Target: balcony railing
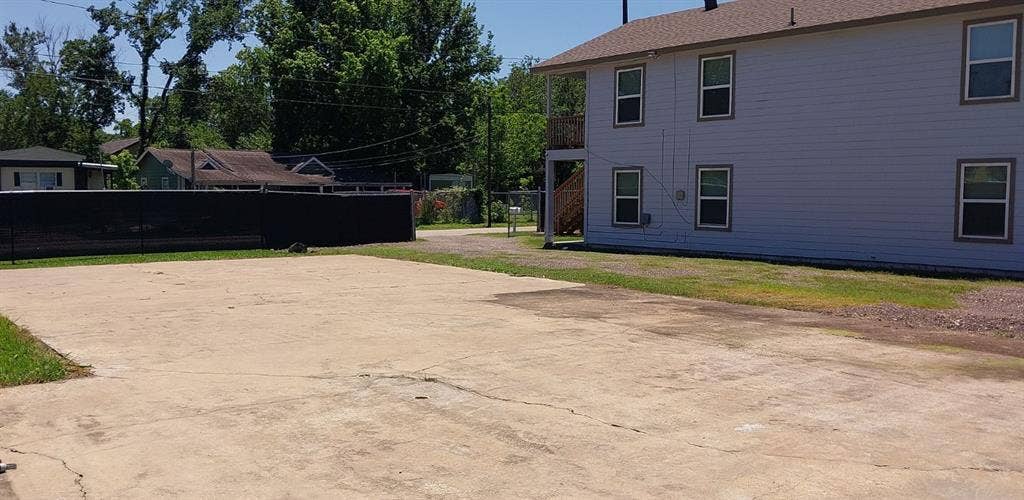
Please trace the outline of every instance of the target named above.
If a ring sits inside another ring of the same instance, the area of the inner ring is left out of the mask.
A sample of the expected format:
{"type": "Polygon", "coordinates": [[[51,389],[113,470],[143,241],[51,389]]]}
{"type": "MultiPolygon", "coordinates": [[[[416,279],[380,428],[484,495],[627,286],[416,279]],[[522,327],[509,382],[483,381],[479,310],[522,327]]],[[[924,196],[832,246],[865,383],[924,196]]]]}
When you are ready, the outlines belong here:
{"type": "Polygon", "coordinates": [[[582,114],[577,116],[555,117],[549,118],[547,124],[547,141],[549,149],[575,149],[584,147],[585,127],[585,118],[582,114]]]}

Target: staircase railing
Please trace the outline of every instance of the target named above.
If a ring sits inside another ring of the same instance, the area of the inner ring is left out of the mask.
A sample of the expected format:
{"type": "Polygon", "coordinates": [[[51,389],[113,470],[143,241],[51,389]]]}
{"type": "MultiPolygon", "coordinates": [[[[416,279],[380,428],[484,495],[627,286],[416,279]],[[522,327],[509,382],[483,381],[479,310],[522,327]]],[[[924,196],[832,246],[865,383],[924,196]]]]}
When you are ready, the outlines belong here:
{"type": "Polygon", "coordinates": [[[548,149],[571,149],[584,147],[585,127],[585,118],[582,114],[576,116],[552,117],[548,119],[546,132],[548,145],[548,149]]]}
{"type": "Polygon", "coordinates": [[[559,234],[571,234],[578,230],[582,233],[583,224],[584,201],[585,197],[584,170],[582,168],[572,174],[568,179],[555,189],[554,195],[555,221],[554,233],[559,234]]]}

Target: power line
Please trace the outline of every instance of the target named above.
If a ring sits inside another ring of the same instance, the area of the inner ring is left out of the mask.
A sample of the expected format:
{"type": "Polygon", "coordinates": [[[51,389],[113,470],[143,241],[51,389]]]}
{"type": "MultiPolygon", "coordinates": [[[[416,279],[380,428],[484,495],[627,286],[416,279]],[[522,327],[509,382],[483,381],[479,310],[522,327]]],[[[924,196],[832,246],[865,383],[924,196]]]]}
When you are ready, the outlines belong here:
{"type": "Polygon", "coordinates": [[[321,162],[326,166],[336,166],[341,167],[368,160],[378,160],[391,158],[395,158],[419,152],[427,151],[433,149],[442,148],[478,138],[481,134],[478,133],[468,138],[454,141],[444,144],[431,146],[417,150],[375,156],[329,162],[321,162]]]}
{"type": "Polygon", "coordinates": [[[340,150],[322,152],[311,154],[302,154],[284,155],[274,156],[277,158],[294,158],[312,156],[325,156],[350,152],[373,147],[383,145],[420,134],[443,124],[445,122],[437,122],[422,128],[414,132],[390,139],[366,145],[340,150]]]}
{"type": "Polygon", "coordinates": [[[356,166],[340,167],[327,167],[333,171],[343,171],[385,166],[394,165],[433,156],[455,150],[466,146],[475,142],[476,136],[471,139],[473,140],[458,141],[459,143],[447,148],[398,160],[356,166]]]}

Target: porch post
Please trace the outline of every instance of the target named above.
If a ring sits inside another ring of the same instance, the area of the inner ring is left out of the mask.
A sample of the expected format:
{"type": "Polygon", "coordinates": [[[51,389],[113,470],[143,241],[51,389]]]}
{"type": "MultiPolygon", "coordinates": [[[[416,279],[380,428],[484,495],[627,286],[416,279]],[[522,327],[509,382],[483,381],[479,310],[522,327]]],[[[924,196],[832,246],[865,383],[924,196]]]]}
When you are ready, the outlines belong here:
{"type": "Polygon", "coordinates": [[[553,246],[554,242],[555,200],[554,194],[555,188],[555,161],[550,159],[545,159],[545,193],[544,216],[545,220],[544,224],[545,242],[545,248],[549,248],[553,246]]]}

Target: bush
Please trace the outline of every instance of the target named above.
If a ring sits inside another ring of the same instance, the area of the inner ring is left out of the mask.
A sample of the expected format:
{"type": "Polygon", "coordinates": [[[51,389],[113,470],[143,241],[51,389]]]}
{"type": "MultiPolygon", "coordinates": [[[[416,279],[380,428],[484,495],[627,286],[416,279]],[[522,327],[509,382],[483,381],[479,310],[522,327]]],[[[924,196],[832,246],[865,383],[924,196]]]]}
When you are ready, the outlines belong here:
{"type": "Polygon", "coordinates": [[[417,223],[421,225],[432,224],[467,223],[477,223],[482,221],[480,210],[482,195],[481,191],[477,189],[468,189],[460,187],[424,192],[417,202],[417,223]]]}
{"type": "Polygon", "coordinates": [[[491,204],[491,219],[493,223],[505,223],[507,220],[508,212],[508,205],[500,200],[494,200],[491,204]]]}

